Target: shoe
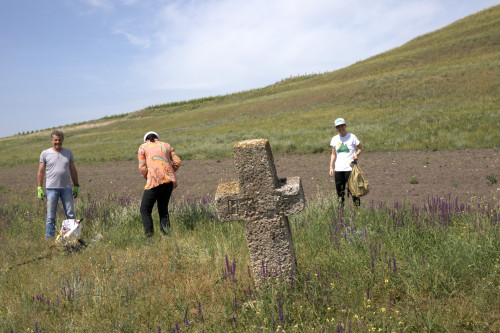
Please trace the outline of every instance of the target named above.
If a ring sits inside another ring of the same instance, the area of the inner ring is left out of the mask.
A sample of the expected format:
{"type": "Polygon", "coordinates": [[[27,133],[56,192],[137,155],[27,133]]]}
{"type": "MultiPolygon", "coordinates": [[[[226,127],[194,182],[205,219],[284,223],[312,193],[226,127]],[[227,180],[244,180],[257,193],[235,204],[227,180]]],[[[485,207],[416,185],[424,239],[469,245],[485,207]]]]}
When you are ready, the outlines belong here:
{"type": "Polygon", "coordinates": [[[166,220],[160,222],[160,230],[164,235],[168,235],[169,233],[170,225],[170,221],[168,219],[164,219],[166,220]]]}
{"type": "Polygon", "coordinates": [[[165,229],[165,227],[161,225],[160,227],[160,231],[165,235],[168,235],[169,233],[169,227],[166,227],[165,229]]]}

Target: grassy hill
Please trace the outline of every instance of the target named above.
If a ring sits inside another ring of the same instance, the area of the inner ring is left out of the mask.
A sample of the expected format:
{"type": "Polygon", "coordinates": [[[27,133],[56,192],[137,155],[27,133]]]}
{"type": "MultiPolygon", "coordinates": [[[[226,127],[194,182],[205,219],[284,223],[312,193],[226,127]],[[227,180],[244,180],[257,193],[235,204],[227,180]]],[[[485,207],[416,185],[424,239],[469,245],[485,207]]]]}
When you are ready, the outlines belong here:
{"type": "MultiPolygon", "coordinates": [[[[262,137],[269,138],[274,152],[320,152],[329,150],[329,140],[335,133],[333,119],[344,116],[348,124],[348,129],[358,136],[368,151],[389,151],[439,149],[453,149],[498,147],[500,143],[500,20],[500,5],[462,19],[442,29],[419,37],[397,48],[333,72],[290,78],[264,88],[228,95],[154,106],[135,112],[62,127],[66,134],[65,145],[73,150],[78,161],[88,163],[111,160],[135,159],[137,149],[145,131],[156,130],[164,140],[172,144],[182,159],[221,158],[231,156],[234,142],[246,139],[262,137]]],[[[48,147],[49,129],[35,133],[0,139],[0,165],[16,165],[37,162],[40,151],[48,147]]]]}

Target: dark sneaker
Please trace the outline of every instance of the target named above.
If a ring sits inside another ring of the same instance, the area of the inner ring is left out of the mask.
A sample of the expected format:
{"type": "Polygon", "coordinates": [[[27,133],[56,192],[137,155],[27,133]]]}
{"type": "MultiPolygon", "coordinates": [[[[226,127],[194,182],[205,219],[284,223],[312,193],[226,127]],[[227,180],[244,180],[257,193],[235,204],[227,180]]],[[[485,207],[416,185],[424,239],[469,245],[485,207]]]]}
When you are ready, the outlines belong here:
{"type": "Polygon", "coordinates": [[[169,233],[169,229],[168,225],[167,227],[165,227],[162,225],[160,225],[160,230],[164,235],[168,235],[169,233]]]}
{"type": "Polygon", "coordinates": [[[161,221],[160,222],[160,231],[165,235],[169,235],[170,223],[169,219],[165,219],[161,221]]]}

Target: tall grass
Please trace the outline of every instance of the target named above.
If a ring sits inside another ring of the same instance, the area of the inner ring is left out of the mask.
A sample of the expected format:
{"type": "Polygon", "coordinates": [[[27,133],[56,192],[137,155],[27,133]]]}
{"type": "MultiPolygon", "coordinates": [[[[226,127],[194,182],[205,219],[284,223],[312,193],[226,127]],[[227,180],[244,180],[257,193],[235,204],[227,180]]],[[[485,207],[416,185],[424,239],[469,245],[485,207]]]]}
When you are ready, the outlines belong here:
{"type": "Polygon", "coordinates": [[[104,234],[104,240],[72,253],[53,250],[51,256],[22,265],[17,264],[50,252],[49,244],[43,240],[45,209],[43,203],[15,198],[0,207],[0,255],[2,259],[0,278],[0,330],[7,332],[107,332],[111,331],[130,332],[314,332],[492,332],[500,330],[500,264],[499,205],[473,201],[463,203],[456,200],[430,198],[423,207],[395,203],[391,206],[365,202],[360,209],[341,208],[333,197],[324,195],[309,204],[304,211],[290,219],[299,269],[296,274],[271,278],[259,289],[255,288],[249,267],[250,261],[242,222],[223,223],[218,220],[211,201],[180,201],[171,203],[172,233],[165,237],[157,232],[151,240],[144,237],[137,206],[126,198],[109,197],[99,201],[86,197],[77,202],[77,212],[84,220],[83,239],[89,240],[97,233],[104,234]]]}

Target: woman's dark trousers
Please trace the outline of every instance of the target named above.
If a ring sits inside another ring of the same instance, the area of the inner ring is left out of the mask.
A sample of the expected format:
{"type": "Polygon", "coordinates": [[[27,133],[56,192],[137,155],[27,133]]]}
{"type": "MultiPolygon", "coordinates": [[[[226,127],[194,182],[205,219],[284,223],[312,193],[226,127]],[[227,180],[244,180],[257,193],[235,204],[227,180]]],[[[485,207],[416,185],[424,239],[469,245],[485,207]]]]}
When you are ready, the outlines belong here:
{"type": "Polygon", "coordinates": [[[152,211],[156,201],[160,220],[160,229],[162,233],[167,234],[170,226],[168,207],[171,194],[173,190],[173,182],[168,182],[148,190],[144,191],[141,203],[140,211],[145,234],[147,236],[151,236],[154,232],[152,216],[152,211]]]}
{"type": "MultiPolygon", "coordinates": [[[[342,207],[344,205],[345,197],[346,187],[351,171],[335,171],[334,178],[335,176],[335,183],[336,187],[337,195],[341,202],[342,207]]],[[[360,198],[358,197],[352,196],[354,205],[359,207],[360,205],[360,198]]]]}

